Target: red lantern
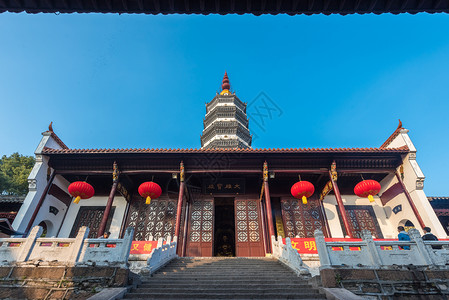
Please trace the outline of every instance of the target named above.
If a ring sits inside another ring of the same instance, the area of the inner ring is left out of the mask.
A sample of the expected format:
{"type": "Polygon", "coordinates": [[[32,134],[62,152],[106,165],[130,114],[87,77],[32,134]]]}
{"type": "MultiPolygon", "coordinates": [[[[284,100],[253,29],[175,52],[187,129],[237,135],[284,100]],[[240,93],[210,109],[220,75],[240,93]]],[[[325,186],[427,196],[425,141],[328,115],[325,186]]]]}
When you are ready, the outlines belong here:
{"type": "Polygon", "coordinates": [[[354,191],[355,194],[360,197],[368,198],[370,202],[374,202],[374,200],[373,195],[374,195],[378,194],[381,188],[381,187],[380,183],[374,180],[362,180],[364,181],[360,182],[355,186],[354,191]]]}
{"type": "Polygon", "coordinates": [[[69,193],[74,197],[75,197],[74,203],[77,204],[79,203],[80,199],[86,199],[91,198],[94,194],[95,192],[93,187],[89,184],[85,182],[79,181],[70,184],[68,188],[69,193]]]}
{"type": "Polygon", "coordinates": [[[313,184],[307,181],[299,181],[293,185],[291,189],[291,193],[294,197],[298,199],[302,199],[302,204],[307,204],[307,198],[311,196],[312,196],[315,190],[313,184]]]}
{"type": "Polygon", "coordinates": [[[155,199],[159,197],[162,193],[162,189],[161,188],[157,183],[153,182],[144,182],[139,186],[138,191],[141,196],[145,198],[146,198],[146,204],[150,204],[151,200],[151,199],[155,199]]]}

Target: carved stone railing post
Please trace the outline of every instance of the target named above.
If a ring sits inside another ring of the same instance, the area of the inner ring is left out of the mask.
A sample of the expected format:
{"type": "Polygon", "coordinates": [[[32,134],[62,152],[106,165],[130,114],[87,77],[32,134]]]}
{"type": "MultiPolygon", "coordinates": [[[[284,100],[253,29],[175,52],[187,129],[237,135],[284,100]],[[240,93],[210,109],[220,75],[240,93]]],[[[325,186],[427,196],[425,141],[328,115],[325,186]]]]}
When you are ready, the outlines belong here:
{"type": "Polygon", "coordinates": [[[363,230],[362,233],[362,238],[366,245],[371,257],[372,262],[374,266],[378,266],[382,265],[382,261],[377,248],[375,244],[373,239],[372,234],[369,230],[363,230]]]}
{"type": "Polygon", "coordinates": [[[42,227],[38,226],[34,226],[36,227],[33,227],[25,242],[21,245],[22,249],[21,253],[20,254],[17,259],[17,262],[23,262],[27,260],[31,253],[34,247],[36,240],[36,239],[40,237],[43,231],[42,227]]]}
{"type": "Polygon", "coordinates": [[[121,254],[120,255],[120,261],[128,261],[132,244],[133,237],[134,233],[134,228],[130,227],[128,227],[125,232],[125,234],[123,238],[123,243],[122,248],[123,250],[121,254]]]}
{"type": "Polygon", "coordinates": [[[163,244],[163,238],[161,237],[158,239],[157,248],[161,248],[163,244]]]}
{"type": "Polygon", "coordinates": [[[425,260],[426,264],[430,265],[434,264],[427,248],[425,245],[419,232],[417,229],[412,228],[408,231],[409,237],[410,235],[411,240],[415,242],[418,250],[420,253],[423,259],[425,260]]]}
{"type": "Polygon", "coordinates": [[[78,261],[82,248],[84,244],[84,240],[88,237],[89,233],[89,228],[85,226],[81,226],[79,230],[75,239],[75,241],[72,246],[72,251],[69,256],[67,261],[71,263],[75,263],[78,261]]]}
{"type": "Polygon", "coordinates": [[[330,258],[328,253],[326,244],[323,232],[317,229],[314,233],[315,238],[316,246],[319,256],[321,267],[328,266],[332,265],[331,264],[330,258]]]}

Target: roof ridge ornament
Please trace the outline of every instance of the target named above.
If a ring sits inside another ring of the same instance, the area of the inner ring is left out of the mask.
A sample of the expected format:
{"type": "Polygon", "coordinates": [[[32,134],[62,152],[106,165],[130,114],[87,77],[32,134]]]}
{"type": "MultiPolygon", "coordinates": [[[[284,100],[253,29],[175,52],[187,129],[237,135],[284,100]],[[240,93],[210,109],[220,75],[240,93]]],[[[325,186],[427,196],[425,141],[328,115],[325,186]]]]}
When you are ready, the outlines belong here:
{"type": "Polygon", "coordinates": [[[398,118],[399,122],[397,129],[403,128],[402,125],[402,123],[400,119],[399,120],[398,118]]]}
{"type": "Polygon", "coordinates": [[[55,132],[53,130],[52,123],[53,123],[52,120],[48,127],[48,131],[53,132],[55,132]]]}
{"type": "Polygon", "coordinates": [[[227,73],[227,71],[226,70],[223,78],[221,88],[222,86],[222,92],[221,90],[220,95],[229,95],[231,94],[230,89],[230,84],[229,79],[227,73]]]}

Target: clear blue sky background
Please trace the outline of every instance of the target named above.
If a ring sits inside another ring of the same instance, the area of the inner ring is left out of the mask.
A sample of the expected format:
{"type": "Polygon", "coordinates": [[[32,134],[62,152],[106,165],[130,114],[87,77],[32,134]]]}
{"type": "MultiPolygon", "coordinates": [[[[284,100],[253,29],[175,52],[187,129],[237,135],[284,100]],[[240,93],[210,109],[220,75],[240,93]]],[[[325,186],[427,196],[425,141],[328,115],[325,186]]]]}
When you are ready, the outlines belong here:
{"type": "Polygon", "coordinates": [[[259,93],[264,92],[279,109],[261,121],[255,110],[257,105],[250,107],[250,129],[255,136],[253,147],[379,147],[395,129],[400,118],[418,150],[417,159],[426,176],[425,191],[428,196],[449,196],[448,122],[449,76],[449,16],[441,14],[394,15],[307,16],[175,16],[76,14],[67,15],[43,14],[33,15],[0,13],[0,155],[17,152],[31,156],[50,121],[54,121],[54,130],[70,148],[199,148],[205,110],[204,103],[210,101],[219,89],[224,71],[228,71],[232,87],[243,101],[260,103],[259,93]]]}

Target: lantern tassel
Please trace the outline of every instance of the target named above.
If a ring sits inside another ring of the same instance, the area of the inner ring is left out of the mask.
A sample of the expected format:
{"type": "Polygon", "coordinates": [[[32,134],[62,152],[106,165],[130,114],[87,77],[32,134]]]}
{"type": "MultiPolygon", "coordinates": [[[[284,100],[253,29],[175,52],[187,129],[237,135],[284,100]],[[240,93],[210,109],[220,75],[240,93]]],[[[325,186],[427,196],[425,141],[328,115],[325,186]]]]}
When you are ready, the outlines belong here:
{"type": "Polygon", "coordinates": [[[148,206],[151,202],[151,197],[149,196],[147,196],[146,200],[146,204],[148,204],[148,206]]]}
{"type": "Polygon", "coordinates": [[[80,196],[77,196],[74,201],[75,204],[78,204],[81,198],[80,196]]]}
{"type": "Polygon", "coordinates": [[[303,204],[307,204],[307,197],[306,196],[302,196],[302,202],[303,204]]]}
{"type": "Polygon", "coordinates": [[[369,195],[368,198],[370,202],[374,202],[374,199],[372,195],[369,195]]]}

